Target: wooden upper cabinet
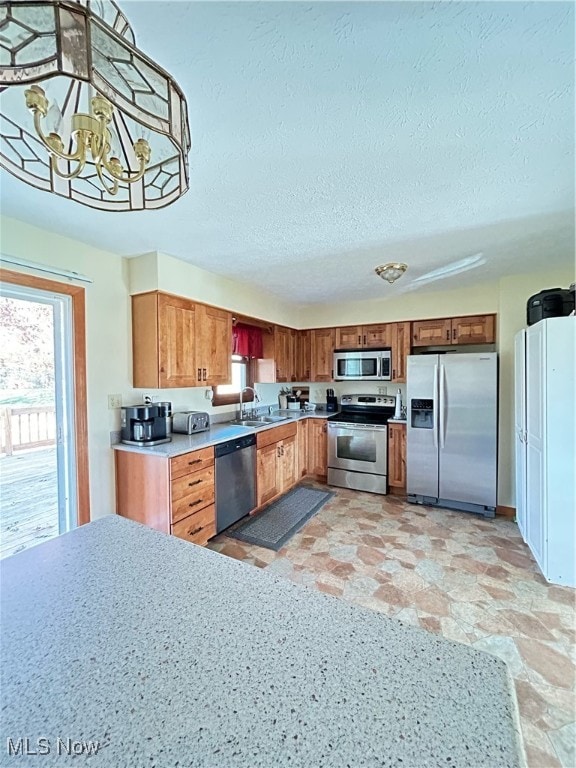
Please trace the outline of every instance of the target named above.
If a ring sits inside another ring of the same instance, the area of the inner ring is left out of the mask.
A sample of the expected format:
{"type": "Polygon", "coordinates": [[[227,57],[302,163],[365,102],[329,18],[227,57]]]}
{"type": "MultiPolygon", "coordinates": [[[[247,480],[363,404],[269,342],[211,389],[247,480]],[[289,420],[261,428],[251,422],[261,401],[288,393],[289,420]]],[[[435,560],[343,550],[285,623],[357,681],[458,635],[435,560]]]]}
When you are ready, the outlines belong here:
{"type": "Polygon", "coordinates": [[[333,378],[333,357],[335,337],[334,329],[329,328],[325,329],[316,329],[311,332],[311,381],[316,382],[330,382],[333,378]]]}
{"type": "Polygon", "coordinates": [[[294,338],[292,329],[275,325],[274,330],[274,358],[276,369],[275,382],[288,382],[292,380],[294,369],[294,338]]]}
{"type": "Polygon", "coordinates": [[[376,325],[360,326],[340,327],[335,329],[335,349],[341,349],[378,348],[389,346],[388,337],[389,324],[378,324],[376,325]]]}
{"type": "Polygon", "coordinates": [[[362,347],[362,326],[352,326],[350,327],[339,327],[335,329],[335,349],[356,349],[362,347]]]}
{"type": "Polygon", "coordinates": [[[190,387],[198,386],[195,361],[196,305],[189,300],[156,292],[134,295],[132,303],[133,387],[138,388],[149,387],[153,388],[190,387]]]}
{"type": "Polygon", "coordinates": [[[294,340],[295,342],[295,372],[294,381],[307,382],[311,381],[311,330],[300,330],[295,332],[294,340]]]}
{"type": "Polygon", "coordinates": [[[410,322],[407,322],[391,324],[390,331],[390,343],[392,358],[392,382],[406,382],[407,358],[411,350],[410,322]]]}
{"type": "Polygon", "coordinates": [[[482,315],[422,321],[413,321],[412,326],[412,346],[430,346],[458,344],[483,344],[495,342],[495,315],[482,315]]]}
{"type": "Polygon", "coordinates": [[[390,328],[392,324],[380,324],[376,325],[363,326],[362,330],[362,338],[363,342],[362,346],[368,348],[380,348],[390,346],[392,346],[390,339],[390,328]]]}
{"type": "Polygon", "coordinates": [[[494,343],[496,339],[495,334],[495,315],[482,315],[480,316],[471,316],[452,319],[452,344],[471,344],[494,343]]]}
{"type": "Polygon", "coordinates": [[[231,383],[232,323],[231,313],[221,309],[205,305],[196,305],[197,312],[196,359],[197,377],[200,370],[202,386],[214,386],[231,383]]]}
{"type": "Polygon", "coordinates": [[[428,320],[414,321],[412,324],[412,346],[446,345],[451,343],[451,319],[436,319],[434,320],[428,320]]]}
{"type": "Polygon", "coordinates": [[[157,292],[132,296],[133,387],[138,388],[183,388],[231,383],[231,313],[183,298],[157,292]]]}

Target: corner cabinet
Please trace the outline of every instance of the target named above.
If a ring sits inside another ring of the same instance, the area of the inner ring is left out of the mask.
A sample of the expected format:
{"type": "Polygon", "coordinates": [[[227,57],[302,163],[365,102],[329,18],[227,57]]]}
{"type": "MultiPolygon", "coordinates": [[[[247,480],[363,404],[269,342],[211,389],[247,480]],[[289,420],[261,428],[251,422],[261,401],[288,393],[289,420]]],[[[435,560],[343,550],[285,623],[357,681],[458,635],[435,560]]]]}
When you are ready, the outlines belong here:
{"type": "Polygon", "coordinates": [[[406,488],[406,424],[388,423],[388,485],[399,493],[405,492],[406,488]]]}
{"type": "Polygon", "coordinates": [[[132,305],[133,387],[138,388],[162,388],[209,386],[231,383],[231,347],[232,317],[230,312],[160,292],[133,295],[132,305]]]}
{"type": "Polygon", "coordinates": [[[496,339],[495,328],[495,315],[470,316],[429,320],[413,321],[412,326],[412,346],[438,346],[472,344],[481,344],[494,343],[496,339]]]}
{"type": "Polygon", "coordinates": [[[116,513],[160,531],[174,535],[200,545],[205,545],[216,533],[214,470],[214,447],[208,447],[169,459],[138,452],[115,450],[116,494],[116,513]]]}

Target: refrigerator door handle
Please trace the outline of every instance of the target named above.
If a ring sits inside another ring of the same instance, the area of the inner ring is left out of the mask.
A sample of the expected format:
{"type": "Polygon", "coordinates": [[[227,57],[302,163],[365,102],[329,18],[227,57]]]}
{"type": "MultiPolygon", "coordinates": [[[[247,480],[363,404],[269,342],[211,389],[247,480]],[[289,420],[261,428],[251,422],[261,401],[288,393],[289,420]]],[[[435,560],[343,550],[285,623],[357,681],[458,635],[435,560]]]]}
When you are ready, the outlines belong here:
{"type": "Polygon", "coordinates": [[[434,366],[433,383],[433,442],[434,448],[438,448],[438,404],[437,400],[438,394],[438,366],[436,363],[434,366]]]}
{"type": "Polygon", "coordinates": [[[445,372],[444,367],[441,363],[439,374],[439,420],[440,446],[443,448],[445,444],[445,439],[446,425],[445,421],[446,417],[445,388],[445,372]]]}

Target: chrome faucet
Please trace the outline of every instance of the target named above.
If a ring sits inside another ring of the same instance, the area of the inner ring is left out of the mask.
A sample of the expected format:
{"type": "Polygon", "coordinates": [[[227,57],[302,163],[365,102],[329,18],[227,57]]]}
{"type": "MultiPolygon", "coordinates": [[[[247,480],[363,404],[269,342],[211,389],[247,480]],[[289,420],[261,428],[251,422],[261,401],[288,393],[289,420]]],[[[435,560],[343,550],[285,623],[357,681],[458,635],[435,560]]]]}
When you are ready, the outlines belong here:
{"type": "MultiPolygon", "coordinates": [[[[240,391],[239,401],[240,407],[240,418],[243,419],[247,414],[244,413],[242,396],[245,391],[249,390],[253,392],[254,398],[254,402],[259,402],[260,400],[259,395],[253,387],[247,386],[240,391]]],[[[254,408],[252,408],[252,416],[254,413],[254,408]]]]}

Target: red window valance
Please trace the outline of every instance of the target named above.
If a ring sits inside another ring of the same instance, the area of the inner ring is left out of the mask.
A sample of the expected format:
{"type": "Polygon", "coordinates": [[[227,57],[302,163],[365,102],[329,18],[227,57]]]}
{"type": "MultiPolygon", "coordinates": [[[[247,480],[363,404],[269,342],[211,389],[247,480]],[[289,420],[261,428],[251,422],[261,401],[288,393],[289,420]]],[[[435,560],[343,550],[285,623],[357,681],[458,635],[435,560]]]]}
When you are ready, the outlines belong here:
{"type": "Polygon", "coordinates": [[[257,327],[241,323],[238,323],[233,326],[232,339],[232,354],[240,355],[245,357],[254,358],[263,358],[263,348],[262,329],[257,327]]]}

